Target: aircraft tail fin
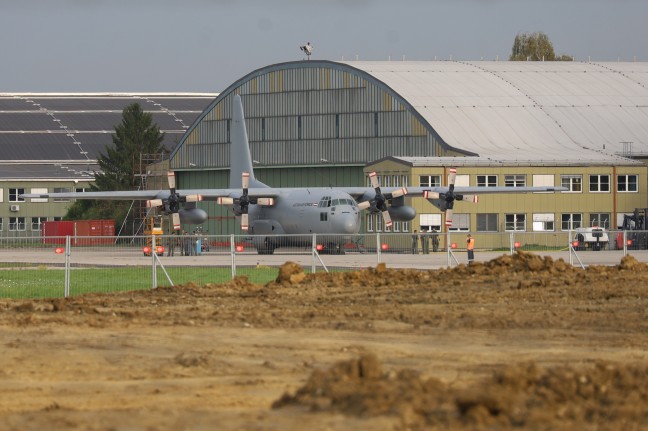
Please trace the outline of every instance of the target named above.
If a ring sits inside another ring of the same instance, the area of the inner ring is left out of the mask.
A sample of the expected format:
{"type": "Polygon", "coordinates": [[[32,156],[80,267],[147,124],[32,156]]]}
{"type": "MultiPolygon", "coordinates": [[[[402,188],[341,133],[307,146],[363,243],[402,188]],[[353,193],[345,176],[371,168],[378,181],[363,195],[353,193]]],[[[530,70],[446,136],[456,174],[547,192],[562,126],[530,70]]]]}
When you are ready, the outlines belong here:
{"type": "Polygon", "coordinates": [[[254,173],[248,138],[243,110],[242,101],[240,95],[236,94],[233,99],[230,156],[230,188],[242,188],[242,172],[249,172],[249,186],[253,188],[268,187],[256,179],[254,173]]]}

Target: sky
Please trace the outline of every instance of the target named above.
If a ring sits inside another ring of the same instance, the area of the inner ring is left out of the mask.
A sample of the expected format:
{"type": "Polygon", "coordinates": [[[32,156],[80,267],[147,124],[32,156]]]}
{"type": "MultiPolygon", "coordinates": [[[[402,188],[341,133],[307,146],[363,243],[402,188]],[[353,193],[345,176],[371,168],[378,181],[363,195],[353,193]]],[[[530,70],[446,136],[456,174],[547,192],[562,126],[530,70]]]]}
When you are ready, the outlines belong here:
{"type": "Polygon", "coordinates": [[[309,41],[313,47],[312,59],[336,60],[507,60],[517,33],[544,32],[552,42],[556,53],[574,56],[577,61],[648,61],[648,1],[644,0],[174,0],[0,0],[0,93],[23,92],[221,92],[238,79],[259,68],[277,63],[306,59],[298,47],[309,41]]]}

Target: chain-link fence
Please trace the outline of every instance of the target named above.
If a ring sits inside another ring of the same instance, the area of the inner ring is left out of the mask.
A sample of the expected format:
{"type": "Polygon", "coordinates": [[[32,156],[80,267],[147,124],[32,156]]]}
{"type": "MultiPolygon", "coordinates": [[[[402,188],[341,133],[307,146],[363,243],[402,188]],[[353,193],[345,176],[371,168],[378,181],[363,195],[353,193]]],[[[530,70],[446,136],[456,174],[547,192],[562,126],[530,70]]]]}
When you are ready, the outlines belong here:
{"type": "MultiPolygon", "coordinates": [[[[311,235],[289,236],[211,235],[164,235],[125,237],[36,237],[0,238],[0,297],[24,298],[69,296],[92,292],[130,291],[191,283],[198,285],[226,282],[237,276],[246,276],[251,282],[263,284],[276,278],[280,266],[289,260],[299,264],[308,272],[362,269],[384,263],[391,267],[433,269],[467,263],[467,232],[432,233],[378,233],[362,235],[311,235]]],[[[598,237],[575,232],[545,232],[469,233],[474,240],[476,262],[483,262],[521,250],[550,256],[580,266],[618,264],[625,254],[631,254],[641,261],[648,262],[648,233],[643,231],[612,231],[598,237]]]]}

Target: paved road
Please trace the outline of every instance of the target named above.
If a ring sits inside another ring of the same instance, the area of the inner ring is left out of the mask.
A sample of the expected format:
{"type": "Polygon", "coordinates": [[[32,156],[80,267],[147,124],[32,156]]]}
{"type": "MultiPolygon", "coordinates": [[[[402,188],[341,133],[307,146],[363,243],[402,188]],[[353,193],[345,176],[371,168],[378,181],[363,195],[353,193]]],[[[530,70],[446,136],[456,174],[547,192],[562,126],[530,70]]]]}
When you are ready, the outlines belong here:
{"type": "MultiPolygon", "coordinates": [[[[276,253],[272,255],[260,255],[250,252],[240,253],[235,256],[235,265],[246,266],[264,265],[271,266],[278,266],[290,260],[304,266],[358,268],[374,267],[380,262],[385,262],[388,267],[430,269],[465,264],[467,260],[465,251],[457,252],[450,256],[446,251],[422,255],[383,253],[379,256],[375,254],[351,252],[344,255],[320,255],[319,259],[305,250],[288,250],[288,252],[276,253]]],[[[153,260],[151,256],[144,256],[140,249],[126,247],[104,248],[91,248],[75,247],[69,257],[71,265],[121,266],[137,265],[142,266],[150,265],[153,260]]],[[[51,266],[65,266],[65,254],[56,254],[53,248],[0,249],[0,263],[5,262],[40,264],[51,266]]],[[[570,257],[569,251],[538,252],[538,254],[550,256],[555,260],[562,259],[575,265],[614,265],[619,263],[623,256],[623,251],[584,251],[570,257]]],[[[163,265],[176,266],[232,266],[232,258],[229,253],[212,251],[196,256],[163,256],[159,258],[163,265]]],[[[476,260],[484,262],[502,256],[503,252],[476,251],[476,260]]],[[[639,261],[648,263],[648,250],[628,251],[639,261]]]]}

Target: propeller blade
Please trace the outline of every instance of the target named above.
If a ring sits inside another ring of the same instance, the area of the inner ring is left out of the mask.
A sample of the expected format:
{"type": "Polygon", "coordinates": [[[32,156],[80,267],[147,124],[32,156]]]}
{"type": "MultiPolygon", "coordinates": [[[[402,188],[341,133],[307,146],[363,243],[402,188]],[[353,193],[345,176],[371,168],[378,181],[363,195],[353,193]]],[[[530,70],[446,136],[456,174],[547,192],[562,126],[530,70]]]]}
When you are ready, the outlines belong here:
{"type": "Polygon", "coordinates": [[[243,213],[241,216],[241,230],[246,231],[247,231],[249,226],[248,221],[248,215],[247,213],[243,213]]]}
{"type": "Polygon", "coordinates": [[[197,195],[187,195],[185,199],[186,202],[195,202],[202,201],[203,199],[202,195],[195,194],[197,195]]]}
{"type": "Polygon", "coordinates": [[[247,194],[247,190],[249,187],[249,178],[250,174],[247,172],[243,172],[242,175],[242,187],[244,191],[244,194],[247,194]]]}
{"type": "Polygon", "coordinates": [[[359,209],[362,210],[367,209],[371,206],[371,202],[369,201],[364,201],[357,204],[359,209]]]}
{"type": "Polygon", "coordinates": [[[234,198],[228,197],[218,197],[216,202],[219,204],[224,205],[233,205],[234,203],[234,198]]]}
{"type": "Polygon", "coordinates": [[[456,198],[458,200],[474,203],[478,203],[479,199],[478,195],[457,195],[456,198]]]}
{"type": "Polygon", "coordinates": [[[175,231],[180,230],[181,226],[180,221],[180,217],[179,213],[175,212],[177,213],[172,213],[172,220],[173,228],[175,231]]]}
{"type": "Polygon", "coordinates": [[[454,188],[456,177],[456,168],[451,168],[450,171],[448,178],[448,185],[450,189],[451,190],[455,189],[454,188]]]}
{"type": "Polygon", "coordinates": [[[391,194],[393,198],[396,198],[407,194],[408,192],[406,188],[402,188],[397,190],[396,190],[393,192],[391,194]]]}
{"type": "Polygon", "coordinates": [[[175,192],[176,184],[175,175],[174,171],[169,171],[168,174],[168,181],[169,187],[173,193],[174,190],[175,192]]]}
{"type": "Polygon", "coordinates": [[[428,199],[435,200],[440,198],[440,193],[437,192],[425,191],[423,193],[424,198],[428,199]]]}
{"type": "Polygon", "coordinates": [[[385,228],[391,228],[393,223],[392,222],[389,212],[386,210],[382,212],[383,217],[385,226],[385,228]]]}
{"type": "Polygon", "coordinates": [[[164,204],[163,203],[162,199],[154,199],[152,200],[147,200],[146,203],[146,207],[149,208],[160,207],[164,204]]]}
{"type": "Polygon", "coordinates": [[[379,189],[379,185],[376,172],[371,172],[369,175],[371,186],[375,189],[379,189]]]}
{"type": "Polygon", "coordinates": [[[446,212],[446,218],[445,223],[446,227],[451,227],[452,225],[453,210],[451,209],[447,209],[446,212]]]}
{"type": "Polygon", "coordinates": [[[258,198],[256,203],[259,205],[266,206],[270,206],[274,205],[274,198],[258,198]]]}

